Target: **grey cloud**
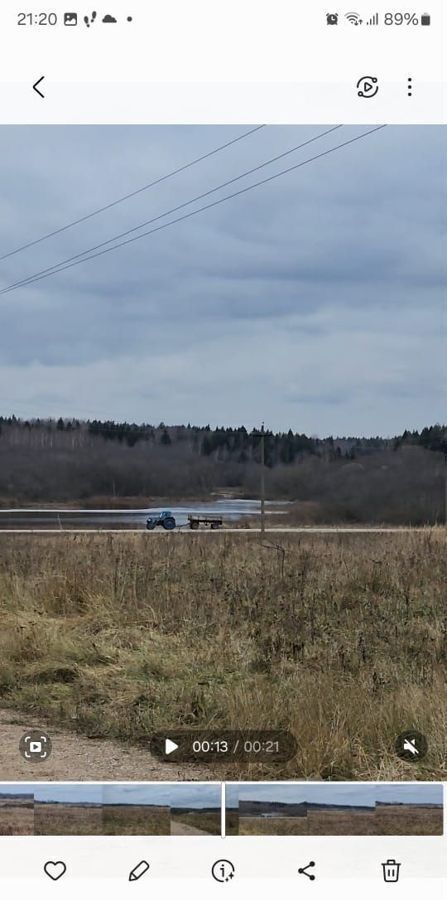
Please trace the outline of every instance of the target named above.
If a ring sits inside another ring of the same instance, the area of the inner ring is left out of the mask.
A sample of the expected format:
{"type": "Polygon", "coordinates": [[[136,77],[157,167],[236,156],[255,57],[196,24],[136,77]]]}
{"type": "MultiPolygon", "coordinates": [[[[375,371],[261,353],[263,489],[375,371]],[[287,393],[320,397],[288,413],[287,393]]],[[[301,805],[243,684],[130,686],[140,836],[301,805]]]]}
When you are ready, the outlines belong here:
{"type": "MultiPolygon", "coordinates": [[[[234,200],[126,247],[0,298],[0,350],[1,412],[28,415],[62,414],[173,421],[252,423],[257,416],[280,428],[296,427],[313,432],[379,433],[414,427],[445,417],[445,358],[446,260],[443,221],[445,170],[442,128],[391,128],[234,200]]],[[[0,149],[0,254],[141,185],[242,132],[239,127],[104,128],[2,127],[0,149]]],[[[28,251],[0,262],[0,285],[5,285],[109,238],[310,137],[323,128],[267,128],[188,172],[28,251]]],[[[318,143],[295,157],[305,158],[320,150],[318,143]]],[[[336,141],[334,135],[321,141],[321,150],[336,141]]],[[[344,139],[363,129],[346,128],[344,139]]],[[[294,163],[293,156],[272,170],[294,163]]]]}

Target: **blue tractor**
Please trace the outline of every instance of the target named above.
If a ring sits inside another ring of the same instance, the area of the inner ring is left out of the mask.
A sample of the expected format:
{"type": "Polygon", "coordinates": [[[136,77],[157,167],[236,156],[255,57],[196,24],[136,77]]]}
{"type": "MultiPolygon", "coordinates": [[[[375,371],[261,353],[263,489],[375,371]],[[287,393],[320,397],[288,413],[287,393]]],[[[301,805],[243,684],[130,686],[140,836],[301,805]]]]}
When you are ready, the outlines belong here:
{"type": "Polygon", "coordinates": [[[152,530],[158,526],[162,527],[166,530],[171,530],[175,529],[176,525],[176,521],[171,511],[167,510],[164,510],[157,515],[148,517],[146,524],[146,527],[148,530],[152,530]]]}

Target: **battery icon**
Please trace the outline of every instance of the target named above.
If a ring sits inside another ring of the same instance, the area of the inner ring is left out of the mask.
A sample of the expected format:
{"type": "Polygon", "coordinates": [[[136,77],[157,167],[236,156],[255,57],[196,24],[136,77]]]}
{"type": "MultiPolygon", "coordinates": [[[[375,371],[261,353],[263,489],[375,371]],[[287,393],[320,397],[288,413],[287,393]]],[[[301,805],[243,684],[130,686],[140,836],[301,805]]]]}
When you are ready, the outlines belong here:
{"type": "Polygon", "coordinates": [[[428,14],[422,14],[421,19],[421,25],[424,26],[430,26],[431,24],[431,16],[428,14]]]}

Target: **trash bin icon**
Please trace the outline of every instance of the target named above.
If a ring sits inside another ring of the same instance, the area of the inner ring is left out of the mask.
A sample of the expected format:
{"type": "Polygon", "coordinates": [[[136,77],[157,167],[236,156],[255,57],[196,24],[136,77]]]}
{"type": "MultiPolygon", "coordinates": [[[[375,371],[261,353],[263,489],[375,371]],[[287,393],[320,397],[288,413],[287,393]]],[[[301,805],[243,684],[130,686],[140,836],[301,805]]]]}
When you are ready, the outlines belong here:
{"type": "Polygon", "coordinates": [[[401,864],[391,859],[382,864],[383,871],[384,881],[388,883],[391,882],[398,882],[399,878],[400,868],[401,864]]]}

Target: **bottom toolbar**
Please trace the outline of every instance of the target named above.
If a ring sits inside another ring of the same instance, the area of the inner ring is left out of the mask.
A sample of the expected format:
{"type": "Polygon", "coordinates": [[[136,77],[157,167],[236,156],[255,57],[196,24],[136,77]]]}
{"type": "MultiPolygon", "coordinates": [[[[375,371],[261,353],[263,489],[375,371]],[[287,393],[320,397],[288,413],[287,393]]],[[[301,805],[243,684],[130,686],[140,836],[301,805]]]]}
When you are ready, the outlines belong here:
{"type": "Polygon", "coordinates": [[[375,840],[371,843],[351,838],[300,840],[295,838],[269,839],[250,838],[242,844],[235,838],[219,839],[191,834],[188,842],[177,838],[171,842],[161,838],[58,839],[54,838],[36,839],[32,842],[17,838],[12,841],[0,840],[1,878],[27,881],[72,883],[84,878],[97,880],[111,879],[120,883],[175,881],[183,880],[225,884],[257,880],[291,880],[302,889],[308,884],[361,880],[379,887],[383,884],[412,884],[422,878],[432,882],[447,876],[447,857],[444,839],[375,840]]]}

